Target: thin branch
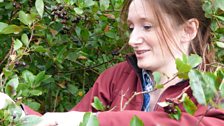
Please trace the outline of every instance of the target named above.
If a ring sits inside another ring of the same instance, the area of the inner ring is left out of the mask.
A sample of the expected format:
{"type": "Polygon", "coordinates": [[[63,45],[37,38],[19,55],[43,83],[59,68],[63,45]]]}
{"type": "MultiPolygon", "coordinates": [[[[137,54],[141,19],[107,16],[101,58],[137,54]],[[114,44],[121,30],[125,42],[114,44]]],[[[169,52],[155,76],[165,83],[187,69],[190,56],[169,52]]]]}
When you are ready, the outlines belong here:
{"type": "Polygon", "coordinates": [[[203,115],[197,123],[196,126],[199,126],[201,122],[205,116],[212,108],[210,105],[209,107],[206,111],[204,115],[203,113],[203,115]]]}
{"type": "Polygon", "coordinates": [[[59,93],[59,89],[56,93],[56,97],[54,101],[54,105],[53,112],[57,111],[56,110],[57,102],[59,93]]]}
{"type": "Polygon", "coordinates": [[[150,91],[137,92],[133,92],[135,93],[131,96],[131,99],[130,97],[126,103],[125,101],[125,103],[121,110],[122,111],[126,108],[128,104],[132,101],[135,96],[143,94],[152,92],[156,90],[155,88],[154,90],[150,91]]]}

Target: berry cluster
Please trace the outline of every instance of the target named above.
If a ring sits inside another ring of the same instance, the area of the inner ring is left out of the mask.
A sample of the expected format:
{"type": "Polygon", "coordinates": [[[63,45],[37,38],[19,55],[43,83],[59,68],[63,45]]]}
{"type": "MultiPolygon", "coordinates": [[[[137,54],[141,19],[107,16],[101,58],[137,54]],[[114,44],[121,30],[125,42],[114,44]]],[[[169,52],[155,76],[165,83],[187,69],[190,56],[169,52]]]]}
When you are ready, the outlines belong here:
{"type": "Polygon", "coordinates": [[[163,108],[165,112],[169,114],[173,114],[177,113],[177,110],[175,106],[178,106],[178,102],[171,99],[166,99],[166,102],[170,103],[169,104],[169,105],[163,108]]]}
{"type": "Polygon", "coordinates": [[[51,15],[54,16],[54,21],[56,19],[60,19],[62,24],[64,24],[68,21],[66,20],[69,20],[69,18],[67,14],[66,10],[65,10],[63,5],[61,5],[54,7],[52,10],[51,15]]]}
{"type": "Polygon", "coordinates": [[[21,3],[20,3],[16,1],[13,2],[13,7],[17,8],[15,9],[20,9],[21,7],[21,3]]]}

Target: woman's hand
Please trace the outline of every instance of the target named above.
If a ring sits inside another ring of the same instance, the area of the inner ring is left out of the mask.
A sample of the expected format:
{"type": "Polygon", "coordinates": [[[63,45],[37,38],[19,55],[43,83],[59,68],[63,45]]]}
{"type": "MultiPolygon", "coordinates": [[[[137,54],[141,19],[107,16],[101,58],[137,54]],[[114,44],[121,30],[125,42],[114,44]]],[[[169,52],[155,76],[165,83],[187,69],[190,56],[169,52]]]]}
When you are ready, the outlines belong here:
{"type": "Polygon", "coordinates": [[[44,114],[41,118],[42,118],[42,121],[38,124],[35,126],[79,126],[80,122],[82,122],[83,117],[85,113],[86,112],[80,112],[73,111],[69,112],[56,112],[48,113],[44,114]]]}

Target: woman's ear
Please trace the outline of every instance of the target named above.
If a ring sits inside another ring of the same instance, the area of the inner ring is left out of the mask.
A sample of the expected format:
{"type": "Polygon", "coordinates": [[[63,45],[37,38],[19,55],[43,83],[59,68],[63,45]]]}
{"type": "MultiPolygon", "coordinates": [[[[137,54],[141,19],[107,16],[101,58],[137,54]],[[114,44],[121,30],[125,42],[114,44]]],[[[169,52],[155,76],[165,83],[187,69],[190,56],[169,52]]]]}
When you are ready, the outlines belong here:
{"type": "Polygon", "coordinates": [[[182,28],[183,30],[181,37],[181,42],[185,43],[186,42],[191,42],[197,35],[199,26],[199,22],[196,18],[192,18],[192,19],[187,20],[184,24],[182,28]]]}

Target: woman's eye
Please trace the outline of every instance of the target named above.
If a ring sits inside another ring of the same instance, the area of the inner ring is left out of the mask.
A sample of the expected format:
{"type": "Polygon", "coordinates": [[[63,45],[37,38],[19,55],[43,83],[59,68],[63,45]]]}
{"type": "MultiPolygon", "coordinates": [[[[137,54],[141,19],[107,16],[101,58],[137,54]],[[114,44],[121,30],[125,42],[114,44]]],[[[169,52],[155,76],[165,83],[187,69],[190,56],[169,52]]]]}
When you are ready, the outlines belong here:
{"type": "Polygon", "coordinates": [[[149,30],[153,27],[149,25],[145,26],[144,27],[145,30],[149,30]]]}

